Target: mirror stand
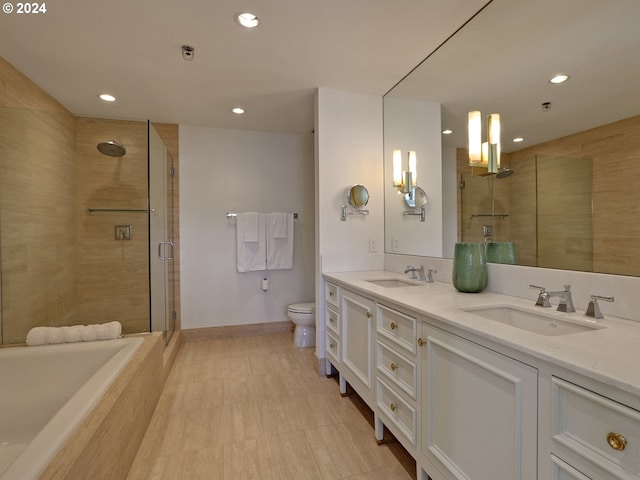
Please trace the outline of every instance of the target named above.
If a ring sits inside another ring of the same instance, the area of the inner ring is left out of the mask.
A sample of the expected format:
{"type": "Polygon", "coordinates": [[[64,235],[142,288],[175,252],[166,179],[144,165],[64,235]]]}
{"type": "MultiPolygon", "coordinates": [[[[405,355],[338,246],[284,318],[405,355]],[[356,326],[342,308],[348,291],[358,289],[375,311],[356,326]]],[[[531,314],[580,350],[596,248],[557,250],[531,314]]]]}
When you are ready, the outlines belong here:
{"type": "Polygon", "coordinates": [[[426,218],[426,207],[428,200],[425,191],[421,187],[415,186],[412,190],[404,195],[404,202],[407,207],[411,209],[403,211],[403,216],[419,216],[421,222],[424,222],[426,218]]]}

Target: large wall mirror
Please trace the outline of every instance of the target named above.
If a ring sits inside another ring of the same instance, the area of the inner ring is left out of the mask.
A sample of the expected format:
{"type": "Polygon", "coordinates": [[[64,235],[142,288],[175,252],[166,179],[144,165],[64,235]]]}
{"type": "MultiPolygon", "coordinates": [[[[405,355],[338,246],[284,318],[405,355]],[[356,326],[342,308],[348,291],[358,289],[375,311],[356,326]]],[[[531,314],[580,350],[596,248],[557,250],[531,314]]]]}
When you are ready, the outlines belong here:
{"type": "Polygon", "coordinates": [[[415,124],[428,125],[430,136],[437,124],[441,166],[422,164],[430,155],[417,156],[420,179],[436,173],[442,178],[441,205],[430,196],[430,206],[436,205],[442,213],[441,222],[423,234],[423,248],[418,241],[406,249],[391,240],[413,235],[412,226],[390,219],[387,203],[394,204],[392,187],[385,194],[385,251],[389,253],[450,257],[455,241],[503,241],[516,243],[516,263],[522,265],[638,276],[640,272],[640,128],[640,35],[637,28],[640,6],[638,0],[536,0],[492,0],[385,96],[385,185],[392,185],[392,151],[401,135],[413,132],[415,142],[425,142],[425,134],[415,124]],[[501,168],[497,175],[475,176],[468,164],[467,133],[467,112],[474,110],[501,114],[501,168]],[[425,121],[414,112],[433,110],[433,104],[441,107],[425,121]],[[549,80],[559,72],[570,76],[564,83],[554,84],[549,80]],[[434,235],[442,239],[441,256],[433,251],[434,235]]]}

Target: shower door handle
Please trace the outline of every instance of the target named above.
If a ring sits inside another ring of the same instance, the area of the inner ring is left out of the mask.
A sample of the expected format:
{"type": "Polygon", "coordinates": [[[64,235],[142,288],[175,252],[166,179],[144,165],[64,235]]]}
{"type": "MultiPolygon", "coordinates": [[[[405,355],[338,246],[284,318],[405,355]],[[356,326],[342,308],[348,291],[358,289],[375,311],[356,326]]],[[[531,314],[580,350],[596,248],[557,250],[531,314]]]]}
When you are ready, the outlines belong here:
{"type": "Polygon", "coordinates": [[[165,261],[173,260],[173,251],[174,243],[171,241],[160,241],[158,245],[158,256],[160,260],[165,261]],[[163,256],[162,253],[162,246],[164,245],[170,245],[171,247],[171,255],[169,256],[163,256]]]}

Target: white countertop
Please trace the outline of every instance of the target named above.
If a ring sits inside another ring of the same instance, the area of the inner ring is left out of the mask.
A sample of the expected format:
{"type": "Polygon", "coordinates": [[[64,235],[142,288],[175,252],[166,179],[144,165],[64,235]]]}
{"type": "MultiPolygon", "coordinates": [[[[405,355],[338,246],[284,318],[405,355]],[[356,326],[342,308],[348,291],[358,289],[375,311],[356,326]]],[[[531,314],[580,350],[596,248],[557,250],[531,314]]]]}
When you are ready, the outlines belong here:
{"type": "Polygon", "coordinates": [[[534,307],[537,292],[532,291],[531,300],[488,292],[472,294],[458,292],[452,284],[436,282],[404,287],[390,288],[375,285],[366,280],[383,279],[407,279],[407,275],[385,271],[325,273],[326,278],[358,293],[375,297],[383,301],[388,301],[413,312],[434,318],[454,327],[463,329],[476,336],[484,338],[531,356],[563,367],[640,397],[640,323],[609,316],[595,322],[605,328],[566,335],[548,336],[534,333],[481,317],[461,309],[479,306],[502,305],[516,306],[573,323],[592,325],[594,320],[584,316],[584,312],[566,313],[556,311],[556,304],[551,308],[534,307]]]}

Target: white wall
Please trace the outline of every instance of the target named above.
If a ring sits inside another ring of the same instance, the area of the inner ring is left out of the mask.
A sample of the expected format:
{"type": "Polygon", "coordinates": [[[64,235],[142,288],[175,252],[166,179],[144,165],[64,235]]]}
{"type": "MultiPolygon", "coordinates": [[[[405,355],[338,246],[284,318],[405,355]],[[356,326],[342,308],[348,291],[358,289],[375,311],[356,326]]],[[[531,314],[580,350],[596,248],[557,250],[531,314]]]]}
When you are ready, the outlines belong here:
{"type": "Polygon", "coordinates": [[[402,150],[403,170],[408,170],[407,154],[410,149],[416,151],[417,163],[417,183],[425,192],[428,199],[425,222],[421,222],[418,216],[407,216],[403,215],[407,208],[402,197],[390,180],[384,185],[386,202],[385,206],[386,252],[403,252],[414,255],[441,256],[443,251],[443,193],[442,173],[443,161],[441,135],[441,107],[439,103],[427,102],[391,97],[384,99],[384,149],[386,177],[392,180],[392,153],[394,149],[402,150]]]}
{"type": "Polygon", "coordinates": [[[325,271],[380,270],[384,268],[384,227],[382,97],[323,88],[319,88],[316,96],[315,127],[316,225],[316,354],[320,359],[325,357],[324,308],[324,286],[321,275],[325,271]],[[349,215],[346,221],[340,221],[340,207],[347,203],[347,190],[354,184],[363,184],[369,191],[370,199],[366,208],[371,212],[366,216],[349,215]],[[370,240],[376,244],[375,252],[370,251],[370,240]]]}
{"type": "Polygon", "coordinates": [[[283,134],[208,128],[181,125],[179,130],[180,144],[180,196],[182,325],[184,329],[271,322],[287,320],[286,310],[287,304],[314,300],[314,180],[313,135],[283,134]],[[276,211],[298,212],[300,217],[295,221],[294,267],[290,270],[238,273],[236,267],[236,221],[226,219],[226,212],[241,212],[245,211],[269,212],[276,211]],[[261,279],[266,276],[270,281],[270,290],[264,294],[261,289],[261,279]]]}

